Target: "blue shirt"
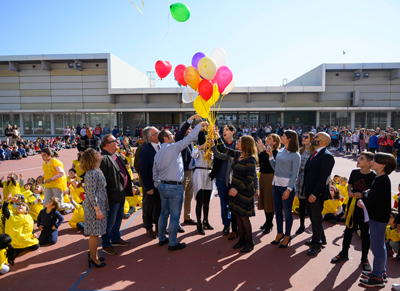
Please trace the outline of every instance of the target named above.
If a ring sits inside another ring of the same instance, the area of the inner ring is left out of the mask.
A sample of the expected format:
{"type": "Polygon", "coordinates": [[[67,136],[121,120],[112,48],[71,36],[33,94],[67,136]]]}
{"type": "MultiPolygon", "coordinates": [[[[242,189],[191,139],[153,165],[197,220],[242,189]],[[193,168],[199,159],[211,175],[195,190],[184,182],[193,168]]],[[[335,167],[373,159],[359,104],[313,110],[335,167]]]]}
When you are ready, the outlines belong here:
{"type": "Polygon", "coordinates": [[[378,148],[378,143],[377,145],[378,137],[376,135],[372,135],[370,138],[369,148],[370,146],[370,148],[374,148],[374,149],[378,148]]]}
{"type": "Polygon", "coordinates": [[[332,139],[337,139],[338,137],[338,132],[337,131],[333,131],[331,132],[332,136],[332,139]]]}
{"type": "Polygon", "coordinates": [[[119,132],[118,129],[114,128],[112,132],[113,136],[116,136],[118,133],[119,132]]]}
{"type": "Polygon", "coordinates": [[[108,126],[103,128],[103,133],[104,135],[109,134],[110,134],[110,129],[108,126]]]}
{"type": "Polygon", "coordinates": [[[181,151],[191,144],[195,140],[196,140],[201,129],[203,125],[198,124],[184,139],[178,142],[170,144],[164,142],[161,146],[161,148],[154,157],[153,172],[154,187],[158,188],[160,183],[164,180],[167,181],[182,182],[184,177],[184,169],[181,151]]]}
{"type": "Polygon", "coordinates": [[[46,213],[46,208],[45,208],[40,211],[40,212],[37,218],[37,225],[39,228],[41,224],[45,228],[42,230],[47,231],[51,231],[54,225],[57,230],[64,220],[63,216],[57,211],[53,209],[50,213],[46,213]]]}

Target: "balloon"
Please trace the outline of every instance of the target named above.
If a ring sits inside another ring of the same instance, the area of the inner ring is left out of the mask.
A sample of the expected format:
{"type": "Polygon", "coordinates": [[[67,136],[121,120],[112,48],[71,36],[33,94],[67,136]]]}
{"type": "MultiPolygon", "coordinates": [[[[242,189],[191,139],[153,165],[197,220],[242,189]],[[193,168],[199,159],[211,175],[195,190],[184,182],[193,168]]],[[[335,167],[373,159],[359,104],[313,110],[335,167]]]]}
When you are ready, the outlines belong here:
{"type": "Polygon", "coordinates": [[[190,87],[188,86],[184,88],[182,94],[182,101],[185,103],[189,103],[193,102],[198,95],[198,93],[190,87]]]}
{"type": "Polygon", "coordinates": [[[213,94],[209,100],[206,102],[211,106],[213,105],[218,101],[220,94],[218,90],[218,86],[217,84],[213,84],[213,94]]]}
{"type": "Polygon", "coordinates": [[[187,86],[187,84],[184,79],[184,72],[186,68],[186,66],[182,64],[180,64],[175,68],[174,73],[175,78],[181,85],[186,86],[187,86]]]}
{"type": "Polygon", "coordinates": [[[214,60],[209,57],[204,57],[198,62],[198,66],[197,67],[199,72],[202,77],[206,79],[211,80],[215,77],[217,70],[217,66],[214,60]]]}
{"type": "Polygon", "coordinates": [[[217,47],[219,48],[216,48],[212,51],[210,56],[216,63],[218,68],[225,65],[227,57],[225,50],[223,48],[217,47]]]}
{"type": "Polygon", "coordinates": [[[158,75],[161,79],[166,77],[170,72],[172,70],[172,66],[169,61],[165,61],[165,62],[160,60],[156,62],[155,67],[156,71],[158,75]]]}
{"type": "Polygon", "coordinates": [[[190,66],[186,68],[184,72],[184,80],[192,89],[197,90],[200,82],[200,77],[199,73],[196,68],[190,66]]]}
{"type": "Polygon", "coordinates": [[[195,54],[192,59],[192,66],[196,68],[198,68],[198,62],[203,58],[207,56],[204,54],[205,53],[199,52],[195,54]]]}
{"type": "Polygon", "coordinates": [[[213,83],[217,83],[218,84],[219,92],[222,93],[224,92],[225,88],[229,85],[233,78],[233,74],[231,70],[226,66],[223,66],[219,68],[215,77],[212,81],[213,83]]]}
{"type": "Polygon", "coordinates": [[[176,3],[171,5],[170,4],[170,9],[172,17],[179,22],[183,22],[187,21],[190,17],[190,10],[188,6],[182,3],[176,3]]]}
{"type": "Polygon", "coordinates": [[[210,110],[210,106],[201,96],[197,96],[193,103],[194,108],[197,113],[203,118],[208,118],[210,110]]]}
{"type": "Polygon", "coordinates": [[[202,80],[199,84],[198,89],[199,95],[206,101],[210,99],[212,97],[213,93],[213,84],[208,80],[202,80]]]}
{"type": "Polygon", "coordinates": [[[235,79],[233,78],[231,82],[225,89],[222,94],[222,95],[226,95],[230,93],[234,87],[235,83],[235,79]]]}

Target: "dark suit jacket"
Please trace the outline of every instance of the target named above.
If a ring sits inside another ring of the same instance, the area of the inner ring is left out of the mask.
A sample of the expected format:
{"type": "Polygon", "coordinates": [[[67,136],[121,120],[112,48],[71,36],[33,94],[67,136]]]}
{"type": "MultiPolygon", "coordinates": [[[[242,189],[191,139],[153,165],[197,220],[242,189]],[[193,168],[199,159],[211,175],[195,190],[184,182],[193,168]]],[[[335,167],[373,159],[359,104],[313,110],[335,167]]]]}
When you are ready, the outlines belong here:
{"type": "MultiPolygon", "coordinates": [[[[189,170],[189,166],[192,159],[191,154],[192,153],[191,146],[193,145],[189,145],[188,147],[184,149],[181,153],[183,161],[184,168],[184,172],[185,171],[189,170]]],[[[175,135],[175,142],[177,142],[184,139],[186,133],[190,126],[190,124],[186,121],[185,123],[175,135]]]]}
{"type": "Polygon", "coordinates": [[[151,190],[154,189],[153,172],[154,157],[156,154],[156,152],[151,143],[148,143],[143,149],[140,154],[140,158],[139,173],[141,177],[143,184],[143,186],[147,192],[151,190]]]}
{"type": "MultiPolygon", "coordinates": [[[[103,149],[102,153],[103,159],[100,165],[100,168],[103,173],[106,180],[107,184],[106,188],[109,201],[109,204],[114,204],[121,203],[125,201],[125,196],[133,196],[132,189],[132,182],[128,172],[128,183],[126,189],[124,189],[124,178],[122,174],[118,165],[109,152],[103,149]]],[[[117,152],[116,154],[119,160],[125,165],[126,161],[121,158],[117,152]]]]}
{"type": "MultiPolygon", "coordinates": [[[[141,152],[143,149],[147,144],[147,142],[143,142],[136,150],[134,156],[134,168],[137,173],[139,173],[140,167],[140,158],[141,152]]],[[[141,177],[141,175],[139,175],[139,185],[143,187],[143,183],[141,177]]]]}
{"type": "Polygon", "coordinates": [[[325,200],[329,199],[329,181],[333,167],[334,167],[335,161],[333,156],[327,148],[323,148],[310,162],[311,155],[307,161],[305,166],[304,181],[304,193],[307,198],[312,194],[319,200],[325,201],[325,200]]]}

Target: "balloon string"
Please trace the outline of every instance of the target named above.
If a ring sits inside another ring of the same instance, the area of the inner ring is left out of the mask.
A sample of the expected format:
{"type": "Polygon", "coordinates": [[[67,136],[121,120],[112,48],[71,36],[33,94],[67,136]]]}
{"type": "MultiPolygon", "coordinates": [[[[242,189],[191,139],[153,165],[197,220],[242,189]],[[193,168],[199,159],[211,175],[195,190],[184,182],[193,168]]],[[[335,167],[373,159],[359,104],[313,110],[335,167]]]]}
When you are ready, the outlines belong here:
{"type": "MultiPolygon", "coordinates": [[[[169,17],[170,13],[168,13],[167,27],[167,32],[165,35],[166,37],[169,31],[169,17]]],[[[167,1],[167,3],[168,3],[168,2],[167,1]]]]}

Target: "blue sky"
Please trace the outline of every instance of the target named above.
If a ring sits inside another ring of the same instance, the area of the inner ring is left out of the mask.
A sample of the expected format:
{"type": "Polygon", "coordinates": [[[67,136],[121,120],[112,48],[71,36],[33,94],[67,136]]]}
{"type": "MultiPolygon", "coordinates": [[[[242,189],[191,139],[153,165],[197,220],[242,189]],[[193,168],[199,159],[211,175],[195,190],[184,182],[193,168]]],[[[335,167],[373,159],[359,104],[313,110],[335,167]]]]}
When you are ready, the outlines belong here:
{"type": "MultiPolygon", "coordinates": [[[[228,55],[227,64],[233,72],[237,86],[280,86],[284,77],[292,80],[322,63],[387,62],[400,62],[400,56],[400,0],[338,0],[334,1],[322,0],[260,0],[256,1],[220,0],[182,0],[191,8],[191,18],[185,23],[176,22],[169,14],[169,6],[166,1],[154,0],[144,0],[145,8],[141,6],[141,0],[131,0],[142,10],[143,15],[127,0],[106,0],[30,1],[0,0],[0,30],[1,36],[0,55],[11,55],[73,53],[112,53],[142,72],[153,71],[157,60],[170,61],[174,67],[179,64],[190,65],[192,56],[197,52],[209,53],[216,47],[223,47],[228,55]]],[[[156,87],[171,87],[176,86],[172,73],[162,81],[156,81],[156,87]]]]}

